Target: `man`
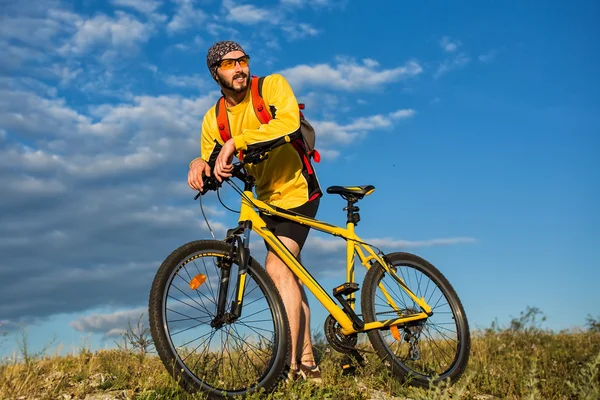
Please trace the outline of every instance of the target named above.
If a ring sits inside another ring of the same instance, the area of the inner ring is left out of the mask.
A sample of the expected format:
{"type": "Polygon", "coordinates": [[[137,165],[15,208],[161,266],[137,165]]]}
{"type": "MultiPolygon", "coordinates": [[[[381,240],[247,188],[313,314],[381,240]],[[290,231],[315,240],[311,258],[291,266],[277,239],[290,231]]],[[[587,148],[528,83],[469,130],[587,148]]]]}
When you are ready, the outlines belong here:
{"type": "MultiPolygon", "coordinates": [[[[262,96],[266,105],[271,108],[272,120],[262,125],[255,114],[250,87],[252,83],[249,68],[249,57],[240,45],[231,41],[223,41],[215,44],[208,50],[207,65],[213,78],[220,86],[224,99],[232,138],[224,142],[220,135],[215,105],[204,115],[201,138],[201,156],[191,162],[188,177],[188,184],[192,189],[202,190],[202,177],[211,175],[209,163],[214,165],[214,176],[218,181],[231,176],[233,155],[239,155],[239,151],[246,151],[267,146],[282,137],[297,131],[300,126],[300,115],[298,103],[290,86],[283,76],[276,74],[265,76],[262,87],[262,96]]],[[[248,173],[255,178],[257,198],[273,206],[291,210],[310,217],[315,217],[322,193],[314,169],[299,147],[287,143],[272,150],[266,160],[256,165],[247,166],[248,173]]],[[[320,382],[320,372],[315,363],[310,336],[310,312],[306,296],[301,283],[273,251],[267,249],[266,268],[282,296],[289,321],[292,341],[291,346],[291,370],[306,378],[320,382]]],[[[309,231],[308,227],[287,220],[262,215],[268,226],[289,250],[298,258],[309,231]]]]}

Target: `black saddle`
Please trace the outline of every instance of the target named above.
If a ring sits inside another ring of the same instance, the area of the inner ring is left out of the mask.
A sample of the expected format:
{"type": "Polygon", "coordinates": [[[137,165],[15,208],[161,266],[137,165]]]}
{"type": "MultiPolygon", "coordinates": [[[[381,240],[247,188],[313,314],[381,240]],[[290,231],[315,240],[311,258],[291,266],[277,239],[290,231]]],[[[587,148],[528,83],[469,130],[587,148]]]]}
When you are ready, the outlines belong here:
{"type": "Polygon", "coordinates": [[[359,200],[368,195],[372,193],[375,189],[374,185],[364,185],[362,186],[332,186],[327,188],[327,193],[332,194],[339,194],[345,199],[352,197],[359,200]]]}

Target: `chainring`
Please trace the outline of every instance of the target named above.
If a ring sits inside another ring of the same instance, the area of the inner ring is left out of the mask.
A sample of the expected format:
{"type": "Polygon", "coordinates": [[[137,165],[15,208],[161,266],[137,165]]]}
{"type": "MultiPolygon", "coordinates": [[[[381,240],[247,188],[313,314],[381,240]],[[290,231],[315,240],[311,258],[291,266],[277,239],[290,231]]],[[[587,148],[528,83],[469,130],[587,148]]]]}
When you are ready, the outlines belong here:
{"type": "Polygon", "coordinates": [[[356,350],[355,347],[357,343],[358,339],[358,334],[344,335],[341,331],[340,327],[337,321],[330,315],[326,318],[324,326],[325,336],[327,340],[333,349],[341,353],[348,354],[356,350]]]}

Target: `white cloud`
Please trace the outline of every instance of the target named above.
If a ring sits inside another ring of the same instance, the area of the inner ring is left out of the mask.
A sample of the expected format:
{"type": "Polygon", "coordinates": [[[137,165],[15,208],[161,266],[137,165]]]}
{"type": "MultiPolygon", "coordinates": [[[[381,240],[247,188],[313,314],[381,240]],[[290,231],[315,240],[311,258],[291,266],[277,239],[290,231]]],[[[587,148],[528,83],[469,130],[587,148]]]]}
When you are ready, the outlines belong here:
{"type": "Polygon", "coordinates": [[[118,336],[122,333],[126,332],[130,323],[132,328],[136,330],[138,322],[142,316],[141,324],[148,327],[147,308],[136,308],[129,310],[103,314],[97,313],[81,317],[76,320],[71,322],[70,326],[74,329],[80,332],[104,333],[105,337],[118,336]]]}
{"type": "Polygon", "coordinates": [[[4,196],[10,197],[15,196],[41,196],[61,194],[66,192],[67,188],[62,182],[52,179],[42,179],[32,176],[22,175],[20,176],[16,176],[11,179],[4,181],[2,185],[5,192],[4,196]]]}
{"type": "Polygon", "coordinates": [[[345,125],[341,125],[335,122],[329,121],[310,121],[315,129],[317,136],[318,146],[323,146],[326,148],[330,145],[346,145],[352,143],[370,131],[391,127],[396,120],[408,118],[414,115],[415,111],[411,109],[403,109],[384,115],[379,114],[367,117],[358,118],[345,125]]]}
{"type": "Polygon", "coordinates": [[[378,247],[389,248],[403,248],[426,247],[445,245],[470,244],[478,242],[476,239],[469,237],[451,237],[449,238],[442,238],[422,240],[400,240],[389,238],[374,238],[365,240],[366,242],[378,247]]]}
{"type": "Polygon", "coordinates": [[[445,52],[451,53],[456,51],[462,44],[461,42],[457,40],[453,40],[449,37],[447,36],[443,36],[439,43],[442,48],[445,52]]]}
{"type": "Polygon", "coordinates": [[[370,68],[375,68],[379,66],[381,64],[377,61],[372,59],[368,59],[368,58],[363,60],[364,65],[370,68]]]}
{"type": "Polygon", "coordinates": [[[22,136],[35,138],[63,136],[68,137],[76,136],[76,132],[72,130],[73,125],[89,124],[91,120],[67,106],[64,99],[48,99],[27,92],[3,90],[0,89],[0,125],[11,131],[20,132],[22,136]]]}
{"type": "Polygon", "coordinates": [[[48,49],[55,38],[63,34],[72,33],[75,31],[75,26],[80,20],[79,16],[70,12],[58,9],[50,9],[35,13],[14,15],[5,17],[0,25],[0,37],[14,40],[36,48],[41,48],[48,49]]]}
{"type": "Polygon", "coordinates": [[[67,85],[73,81],[79,76],[83,74],[84,69],[78,66],[70,66],[63,63],[56,63],[51,66],[51,70],[53,74],[57,77],[62,85],[67,85]]]}
{"type": "Polygon", "coordinates": [[[203,48],[204,44],[204,40],[199,36],[195,36],[193,40],[191,42],[185,43],[179,43],[175,45],[174,44],[174,48],[180,51],[197,51],[203,48]]]}
{"type": "Polygon", "coordinates": [[[146,42],[155,29],[151,23],[145,23],[126,13],[117,10],[115,18],[104,15],[99,15],[89,19],[76,22],[77,27],[77,31],[70,41],[60,49],[61,53],[80,55],[85,53],[94,48],[98,47],[134,49],[140,43],[146,42]]]}
{"type": "Polygon", "coordinates": [[[0,40],[0,52],[3,56],[1,68],[10,71],[18,71],[28,62],[32,61],[39,62],[47,62],[49,55],[47,52],[40,50],[27,47],[16,46],[11,44],[4,40],[0,40]]]}
{"type": "MultiPolygon", "coordinates": [[[[237,37],[241,36],[240,32],[232,27],[231,26],[218,23],[209,22],[206,25],[207,32],[214,37],[229,37],[233,39],[237,37]]],[[[244,46],[243,46],[247,52],[249,49],[244,46]]]]}
{"type": "Polygon", "coordinates": [[[320,8],[334,5],[334,0],[309,0],[311,1],[305,0],[280,0],[280,4],[285,7],[285,6],[303,8],[301,7],[309,6],[315,8],[320,8]]]}
{"type": "Polygon", "coordinates": [[[390,113],[390,117],[394,119],[398,119],[407,118],[414,116],[415,112],[413,109],[402,109],[404,110],[399,110],[392,113],[390,113]]]}
{"type": "Polygon", "coordinates": [[[167,31],[170,33],[180,33],[190,28],[204,25],[208,16],[202,9],[195,8],[193,0],[174,0],[177,5],[177,10],[170,22],[167,25],[167,31]]]}
{"type": "Polygon", "coordinates": [[[158,8],[162,5],[162,1],[156,0],[111,0],[112,4],[117,6],[128,7],[145,14],[150,14],[154,12],[158,8]]]}
{"type": "Polygon", "coordinates": [[[461,69],[465,67],[471,60],[465,53],[461,53],[451,58],[447,59],[440,63],[437,69],[434,74],[434,78],[438,78],[446,74],[451,71],[461,69]]]}
{"type": "Polygon", "coordinates": [[[58,91],[56,87],[52,86],[33,78],[29,77],[23,77],[11,78],[4,76],[0,76],[0,88],[9,88],[14,90],[19,91],[33,92],[41,95],[45,97],[56,97],[58,91]]]}
{"type": "Polygon", "coordinates": [[[355,120],[349,125],[345,127],[347,130],[358,131],[363,131],[381,128],[385,127],[389,127],[392,125],[392,121],[405,118],[409,118],[415,114],[415,111],[411,109],[403,109],[390,113],[387,115],[380,115],[380,114],[368,117],[362,117],[355,120]]]}
{"type": "Polygon", "coordinates": [[[254,25],[260,23],[277,24],[280,20],[275,13],[269,9],[265,8],[260,8],[253,5],[245,4],[247,5],[236,5],[232,0],[224,0],[223,4],[227,11],[227,20],[240,23],[246,25],[254,25]]]}
{"type": "MultiPolygon", "coordinates": [[[[475,238],[467,237],[450,237],[448,238],[442,238],[422,240],[408,240],[388,238],[363,238],[364,242],[380,248],[406,248],[427,247],[445,245],[470,244],[478,242],[475,238]]],[[[307,252],[327,253],[339,251],[346,249],[346,242],[335,238],[330,238],[323,236],[312,235],[307,238],[307,252]]]]}
{"type": "Polygon", "coordinates": [[[0,124],[7,132],[18,132],[21,139],[27,138],[41,147],[18,151],[30,157],[36,157],[47,153],[55,155],[65,162],[55,164],[70,175],[84,177],[115,176],[126,171],[139,171],[182,157],[192,159],[198,151],[199,132],[202,114],[216,102],[217,92],[210,92],[205,96],[194,98],[186,98],[179,96],[137,96],[129,102],[114,105],[108,104],[92,107],[88,116],[69,107],[63,99],[49,99],[28,92],[0,89],[0,124]],[[66,154],[72,149],[68,159],[60,158],[58,154],[66,154]],[[106,149],[99,153],[98,147],[106,149]]]}
{"type": "Polygon", "coordinates": [[[301,39],[310,36],[315,36],[319,34],[319,30],[318,30],[310,25],[305,23],[300,23],[298,24],[286,24],[282,26],[282,30],[288,35],[288,39],[293,40],[301,39]]]}
{"type": "Polygon", "coordinates": [[[134,132],[135,136],[130,143],[137,144],[143,144],[152,143],[156,146],[160,144],[159,140],[166,137],[170,139],[181,138],[187,138],[200,131],[202,115],[213,105],[217,98],[217,92],[211,92],[202,97],[192,98],[187,98],[179,96],[136,96],[131,103],[124,103],[116,105],[105,104],[91,109],[91,114],[99,119],[98,125],[102,126],[108,131],[115,129],[128,132],[134,132]]]}
{"type": "Polygon", "coordinates": [[[494,61],[497,54],[497,52],[496,50],[492,50],[484,54],[479,55],[478,58],[479,61],[485,63],[490,63],[494,61]]]}
{"type": "Polygon", "coordinates": [[[294,88],[306,85],[324,86],[329,88],[350,91],[366,90],[367,91],[376,89],[378,86],[395,82],[420,74],[423,70],[421,66],[415,61],[409,61],[403,66],[390,69],[376,70],[378,63],[370,59],[363,60],[362,64],[357,63],[351,59],[339,59],[337,65],[331,67],[329,64],[305,65],[301,65],[283,70],[279,72],[287,79],[294,88]]]}
{"type": "Polygon", "coordinates": [[[12,166],[20,169],[25,172],[42,172],[46,170],[54,170],[65,166],[65,162],[61,156],[47,151],[36,149],[38,150],[32,149],[23,145],[19,145],[12,147],[6,147],[0,151],[0,167],[8,168],[12,166]]]}
{"type": "Polygon", "coordinates": [[[166,84],[173,87],[186,88],[202,88],[207,86],[206,80],[197,74],[192,75],[171,75],[167,76],[164,80],[166,84]]]}
{"type": "Polygon", "coordinates": [[[334,160],[338,158],[340,154],[340,150],[326,149],[318,149],[318,151],[320,155],[323,160],[334,160]]]}
{"type": "MultiPolygon", "coordinates": [[[[317,278],[323,277],[342,276],[345,269],[345,258],[346,242],[328,235],[317,233],[311,233],[308,237],[303,253],[303,262],[310,270],[315,271],[317,278]]],[[[382,238],[372,238],[362,237],[366,243],[381,249],[384,253],[406,249],[414,248],[440,246],[449,246],[478,243],[476,239],[469,237],[455,237],[439,238],[420,240],[410,240],[384,237],[382,238]]],[[[358,273],[362,274],[363,270],[359,269],[358,273]]]]}
{"type": "Polygon", "coordinates": [[[340,98],[334,94],[324,91],[312,91],[314,92],[309,92],[298,97],[299,102],[304,103],[306,108],[305,114],[312,114],[316,110],[326,110],[328,109],[335,110],[336,114],[341,106],[340,98]]]}

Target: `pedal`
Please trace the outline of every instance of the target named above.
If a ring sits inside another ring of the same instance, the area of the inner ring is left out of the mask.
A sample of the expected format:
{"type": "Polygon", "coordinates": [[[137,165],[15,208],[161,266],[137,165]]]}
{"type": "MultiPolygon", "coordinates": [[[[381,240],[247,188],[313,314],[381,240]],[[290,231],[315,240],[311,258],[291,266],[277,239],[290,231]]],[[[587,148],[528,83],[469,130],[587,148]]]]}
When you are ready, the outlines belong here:
{"type": "Polygon", "coordinates": [[[362,330],[364,327],[364,323],[356,314],[350,305],[349,301],[351,302],[355,299],[347,299],[343,296],[356,292],[359,288],[359,284],[352,282],[347,282],[333,289],[333,294],[335,298],[339,301],[342,306],[344,311],[353,322],[353,327],[357,330],[362,330]]]}
{"type": "Polygon", "coordinates": [[[334,297],[337,297],[341,295],[348,295],[355,292],[359,290],[359,286],[358,283],[351,282],[353,283],[345,283],[333,289],[333,293],[334,297]]]}
{"type": "Polygon", "coordinates": [[[345,354],[342,360],[341,366],[342,370],[342,375],[346,376],[347,375],[355,375],[358,368],[363,368],[366,364],[366,360],[360,354],[357,350],[352,350],[350,354],[345,354]]]}

